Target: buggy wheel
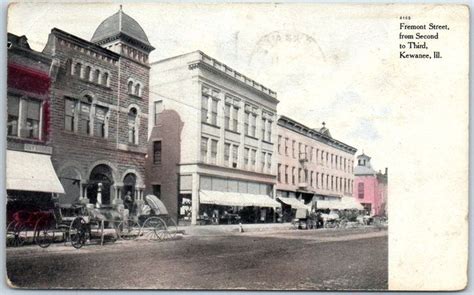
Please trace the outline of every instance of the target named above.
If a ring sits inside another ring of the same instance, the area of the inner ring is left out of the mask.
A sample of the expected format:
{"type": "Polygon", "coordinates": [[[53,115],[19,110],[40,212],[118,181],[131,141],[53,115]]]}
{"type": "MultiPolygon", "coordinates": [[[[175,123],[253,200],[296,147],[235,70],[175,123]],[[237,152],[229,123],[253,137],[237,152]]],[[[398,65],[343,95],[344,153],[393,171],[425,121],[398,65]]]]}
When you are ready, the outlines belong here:
{"type": "Polygon", "coordinates": [[[85,221],[82,217],[76,217],[71,223],[69,230],[69,237],[71,244],[74,248],[79,249],[84,245],[86,241],[87,231],[87,225],[85,221]]]}
{"type": "Polygon", "coordinates": [[[37,245],[41,247],[42,248],[46,248],[51,245],[51,244],[54,240],[55,236],[55,225],[52,224],[52,219],[48,216],[44,216],[39,219],[36,223],[34,231],[34,239],[37,245]]]}
{"type": "Polygon", "coordinates": [[[167,239],[169,235],[169,233],[167,229],[166,224],[161,218],[157,217],[151,217],[146,220],[145,221],[142,227],[141,232],[148,240],[154,240],[161,241],[167,239]]]}
{"type": "Polygon", "coordinates": [[[27,238],[27,231],[26,227],[22,224],[14,221],[12,221],[7,228],[7,246],[14,247],[18,247],[23,245],[27,238]]]}
{"type": "Polygon", "coordinates": [[[168,233],[168,238],[171,239],[175,239],[178,232],[178,227],[176,223],[169,215],[162,219],[165,221],[168,233]]]}
{"type": "Polygon", "coordinates": [[[131,219],[127,219],[119,223],[117,227],[118,235],[120,239],[129,240],[134,240],[138,238],[139,237],[141,228],[138,222],[131,219]]]}

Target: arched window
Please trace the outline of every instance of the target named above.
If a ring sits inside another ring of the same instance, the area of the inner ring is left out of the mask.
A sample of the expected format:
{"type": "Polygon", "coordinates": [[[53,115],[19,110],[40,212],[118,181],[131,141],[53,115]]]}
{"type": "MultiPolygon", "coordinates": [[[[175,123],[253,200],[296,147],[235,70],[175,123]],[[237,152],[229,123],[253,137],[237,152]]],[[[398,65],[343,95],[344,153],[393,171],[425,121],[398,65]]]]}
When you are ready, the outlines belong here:
{"type": "Polygon", "coordinates": [[[74,75],[75,75],[80,77],[81,76],[81,72],[82,64],[78,62],[78,64],[77,62],[74,66],[74,75]]]}
{"type": "Polygon", "coordinates": [[[141,84],[139,83],[137,83],[135,87],[135,93],[133,93],[137,96],[140,96],[141,92],[141,84]]]}
{"type": "Polygon", "coordinates": [[[108,86],[109,80],[108,82],[109,78],[109,74],[108,73],[104,73],[102,77],[101,85],[102,83],[103,85],[108,86]]]}
{"type": "Polygon", "coordinates": [[[86,66],[84,72],[84,76],[83,78],[87,80],[90,80],[91,68],[90,66],[86,66]]]}
{"type": "Polygon", "coordinates": [[[133,94],[133,81],[130,80],[127,85],[128,87],[128,92],[129,94],[133,94]]]}
{"type": "Polygon", "coordinates": [[[128,134],[129,134],[128,138],[128,142],[134,144],[138,144],[137,124],[137,112],[136,108],[131,108],[128,114],[128,126],[129,130],[128,134]]]}
{"type": "Polygon", "coordinates": [[[96,69],[93,74],[93,79],[92,81],[96,83],[100,83],[100,70],[98,69],[96,69]]]}

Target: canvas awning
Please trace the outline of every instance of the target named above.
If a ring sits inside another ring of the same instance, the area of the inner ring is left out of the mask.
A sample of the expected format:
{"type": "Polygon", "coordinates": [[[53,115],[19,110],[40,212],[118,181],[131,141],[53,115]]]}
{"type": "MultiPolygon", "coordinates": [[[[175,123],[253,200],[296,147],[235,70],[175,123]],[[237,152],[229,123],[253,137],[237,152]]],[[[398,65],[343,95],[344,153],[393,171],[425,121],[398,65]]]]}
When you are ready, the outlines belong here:
{"type": "Polygon", "coordinates": [[[6,163],[6,173],[7,177],[6,186],[7,190],[15,190],[41,192],[59,193],[64,194],[65,192],[62,185],[59,180],[53,166],[49,155],[16,151],[7,150],[6,163]]]}
{"type": "Polygon", "coordinates": [[[342,197],[341,200],[318,200],[316,205],[318,209],[336,209],[340,210],[351,209],[363,210],[363,206],[358,203],[353,197],[342,197]]]}
{"type": "Polygon", "coordinates": [[[284,203],[291,206],[294,209],[310,209],[310,207],[306,205],[301,201],[297,200],[299,199],[294,198],[278,197],[279,200],[284,203]]]}
{"type": "Polygon", "coordinates": [[[244,207],[246,206],[269,207],[281,207],[281,204],[273,199],[266,195],[250,194],[245,193],[225,192],[203,190],[200,193],[200,203],[205,204],[221,205],[230,206],[240,206],[244,207]]]}

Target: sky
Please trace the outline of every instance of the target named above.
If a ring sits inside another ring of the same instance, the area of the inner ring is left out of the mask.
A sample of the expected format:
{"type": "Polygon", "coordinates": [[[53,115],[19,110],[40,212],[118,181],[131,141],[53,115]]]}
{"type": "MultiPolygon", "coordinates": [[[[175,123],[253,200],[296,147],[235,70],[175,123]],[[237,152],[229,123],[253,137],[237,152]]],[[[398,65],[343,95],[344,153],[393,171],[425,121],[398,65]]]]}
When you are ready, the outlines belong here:
{"type": "MultiPolygon", "coordinates": [[[[397,289],[426,289],[461,288],[466,273],[462,266],[467,258],[468,158],[469,56],[469,9],[462,6],[425,5],[403,6],[390,4],[366,6],[345,5],[277,4],[207,4],[137,4],[125,3],[122,9],[142,26],[155,50],[149,58],[154,61],[200,49],[207,54],[277,92],[279,101],[278,111],[310,127],[319,127],[325,122],[333,137],[370,155],[375,170],[389,168],[388,196],[390,257],[389,262],[390,287],[397,289]],[[400,59],[400,16],[410,16],[409,24],[449,24],[449,31],[439,31],[439,39],[426,41],[430,51],[441,51],[442,59],[400,59]]],[[[119,4],[22,4],[9,5],[8,31],[18,35],[26,35],[33,49],[42,50],[52,28],[56,27],[89,41],[100,22],[119,10],[119,4]]]]}
{"type": "MultiPolygon", "coordinates": [[[[384,43],[386,24],[383,19],[367,21],[360,18],[362,10],[348,7],[335,9],[330,6],[292,5],[249,5],[245,6],[205,5],[169,5],[124,3],[123,11],[137,20],[145,31],[151,44],[156,48],[149,58],[151,62],[199,49],[211,56],[277,92],[279,101],[278,111],[310,127],[321,127],[323,120],[335,138],[357,148],[359,153],[363,151],[370,156],[376,169],[382,169],[389,164],[385,158],[386,152],[379,149],[386,136],[383,127],[393,114],[382,95],[380,65],[390,52],[372,44],[370,40],[377,38],[384,43]],[[336,17],[336,12],[344,18],[336,17]],[[363,61],[370,57],[370,62],[363,61]]],[[[56,27],[89,41],[100,22],[120,9],[118,4],[61,5],[55,4],[23,4],[10,7],[7,31],[20,35],[26,35],[32,48],[41,51],[52,28],[56,27]]]]}

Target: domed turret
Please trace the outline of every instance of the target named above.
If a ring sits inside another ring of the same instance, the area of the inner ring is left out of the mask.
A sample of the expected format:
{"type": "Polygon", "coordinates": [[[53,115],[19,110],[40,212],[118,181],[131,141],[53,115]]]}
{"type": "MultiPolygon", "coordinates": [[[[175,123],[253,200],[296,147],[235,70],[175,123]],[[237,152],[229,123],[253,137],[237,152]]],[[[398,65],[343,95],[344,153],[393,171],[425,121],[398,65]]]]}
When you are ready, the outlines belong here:
{"type": "Polygon", "coordinates": [[[116,45],[120,43],[124,43],[147,54],[155,49],[150,43],[146,34],[138,22],[128,15],[123,12],[122,8],[121,6],[118,12],[104,20],[97,28],[93,35],[91,42],[102,46],[121,54],[129,53],[130,52],[125,52],[123,47],[116,45]]]}

